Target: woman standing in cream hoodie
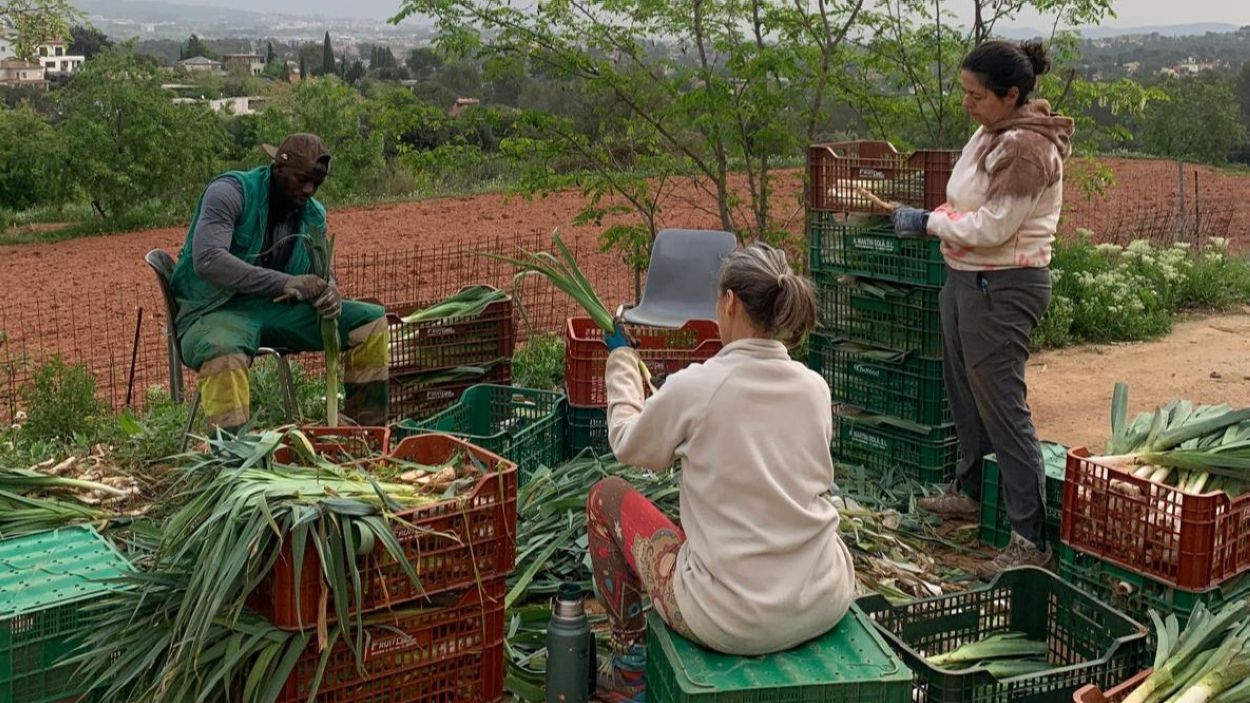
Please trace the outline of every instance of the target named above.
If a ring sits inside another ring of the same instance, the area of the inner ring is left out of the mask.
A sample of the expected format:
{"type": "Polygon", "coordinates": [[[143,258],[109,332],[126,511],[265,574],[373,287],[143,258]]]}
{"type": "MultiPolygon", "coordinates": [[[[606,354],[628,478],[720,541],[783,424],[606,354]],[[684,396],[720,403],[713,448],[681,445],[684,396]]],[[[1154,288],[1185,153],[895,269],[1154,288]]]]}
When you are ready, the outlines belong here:
{"type": "Polygon", "coordinates": [[[962,455],[954,483],[944,495],[919,501],[922,508],[943,516],[975,518],[979,513],[982,456],[994,451],[1002,474],[1006,509],[1014,530],[1008,548],[977,571],[985,579],[1008,567],[1049,563],[1051,550],[1044,542],[1045,499],[1043,458],[1027,401],[1025,374],[1031,333],[1050,304],[1051,285],[1048,267],[1062,204],[1063,164],[1070,151],[1073,120],[1053,114],[1047,101],[1029,99],[1040,77],[1051,65],[1041,42],[988,42],[975,48],[961,63],[965,109],[981,125],[965,147],[947,185],[947,202],[932,213],[907,207],[895,208],[892,218],[899,232],[926,232],[939,238],[949,272],[940,296],[945,384],[962,455]]]}
{"type": "Polygon", "coordinates": [[[616,655],[601,672],[598,697],[610,701],[644,701],[641,592],[647,592],[663,621],[683,636],[721,652],[750,656],[783,650],[825,633],[840,621],[852,602],[855,584],[851,555],[837,534],[839,515],[830,498],[834,469],[830,453],[832,426],[830,389],[821,377],[789,357],[787,345],[803,338],[816,323],[816,303],[811,283],[791,270],[783,252],[760,243],[731,253],[722,267],[717,314],[723,349],[714,358],[671,375],[660,390],[645,401],[638,356],[620,330],[604,337],[610,351],[606,373],[610,446],[620,462],[659,471],[681,460],[680,529],[621,478],[608,478],[595,485],[588,498],[589,547],[596,582],[611,624],[616,655]]]}

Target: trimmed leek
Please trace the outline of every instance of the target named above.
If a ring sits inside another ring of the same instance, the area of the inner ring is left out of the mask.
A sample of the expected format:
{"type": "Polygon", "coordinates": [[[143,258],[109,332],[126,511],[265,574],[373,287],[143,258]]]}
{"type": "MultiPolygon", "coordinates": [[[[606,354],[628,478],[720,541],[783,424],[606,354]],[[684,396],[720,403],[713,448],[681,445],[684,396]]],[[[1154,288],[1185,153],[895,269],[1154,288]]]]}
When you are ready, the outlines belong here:
{"type": "Polygon", "coordinates": [[[1211,703],[1217,695],[1241,683],[1250,673],[1250,627],[1245,619],[1250,616],[1250,598],[1228,603],[1213,614],[1200,602],[1196,607],[1185,630],[1178,634],[1174,614],[1164,621],[1156,614],[1151,614],[1158,642],[1153,673],[1125,699],[1124,703],[1154,703],[1165,701],[1180,703],[1211,703]]]}
{"type": "MultiPolygon", "coordinates": [[[[320,318],[320,329],[324,348],[326,389],[326,422],[329,427],[338,427],[339,362],[341,353],[338,320],[334,318],[320,318]]],[[[314,270],[328,283],[331,279],[331,270],[334,242],[334,235],[327,234],[322,238],[315,237],[311,239],[314,270]]]]}
{"type": "Polygon", "coordinates": [[[421,310],[416,311],[403,318],[402,322],[406,324],[446,319],[472,317],[482,314],[490,304],[503,300],[507,296],[503,291],[487,286],[478,285],[468,287],[443,301],[421,310]]]}
{"type": "Polygon", "coordinates": [[[1028,639],[1024,633],[1016,632],[996,633],[976,642],[967,643],[950,652],[929,657],[928,662],[935,666],[943,668],[962,668],[989,660],[1016,659],[1032,657],[1044,657],[1047,652],[1046,642],[1028,639]]]}

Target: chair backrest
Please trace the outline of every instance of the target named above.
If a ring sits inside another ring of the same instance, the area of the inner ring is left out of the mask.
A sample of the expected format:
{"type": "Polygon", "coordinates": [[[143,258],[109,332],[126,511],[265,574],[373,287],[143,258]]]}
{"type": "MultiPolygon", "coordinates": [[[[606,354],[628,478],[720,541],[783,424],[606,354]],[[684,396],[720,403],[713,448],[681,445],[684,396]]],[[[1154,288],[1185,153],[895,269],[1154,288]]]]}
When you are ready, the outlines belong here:
{"type": "Polygon", "coordinates": [[[651,259],[642,299],[637,307],[626,312],[624,316],[627,322],[664,327],[679,327],[689,320],[702,319],[715,319],[717,288],[721,268],[724,260],[737,246],[737,239],[732,233],[722,231],[665,229],[659,232],[652,246],[651,259]]]}
{"type": "Polygon", "coordinates": [[[156,275],[165,304],[167,324],[167,333],[171,347],[171,354],[176,354],[177,360],[185,365],[182,360],[180,346],[177,341],[176,324],[179,307],[171,286],[171,280],[176,262],[168,252],[158,249],[150,250],[145,256],[144,260],[156,275]]]}

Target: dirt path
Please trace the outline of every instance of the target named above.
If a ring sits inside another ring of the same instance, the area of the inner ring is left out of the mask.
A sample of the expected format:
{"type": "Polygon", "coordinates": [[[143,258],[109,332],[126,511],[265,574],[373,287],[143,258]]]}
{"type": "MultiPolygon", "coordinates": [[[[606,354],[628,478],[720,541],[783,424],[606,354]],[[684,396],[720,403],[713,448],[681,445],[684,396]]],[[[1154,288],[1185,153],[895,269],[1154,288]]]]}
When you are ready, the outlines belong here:
{"type": "Polygon", "coordinates": [[[1028,370],[1030,401],[1041,438],[1076,446],[1102,447],[1109,432],[1110,399],[1115,382],[1123,379],[1129,383],[1130,412],[1136,414],[1178,397],[1201,403],[1226,403],[1240,407],[1250,404],[1250,310],[1237,313],[1180,322],[1169,337],[1153,342],[1107,346],[1086,346],[1035,354],[1028,370]]]}

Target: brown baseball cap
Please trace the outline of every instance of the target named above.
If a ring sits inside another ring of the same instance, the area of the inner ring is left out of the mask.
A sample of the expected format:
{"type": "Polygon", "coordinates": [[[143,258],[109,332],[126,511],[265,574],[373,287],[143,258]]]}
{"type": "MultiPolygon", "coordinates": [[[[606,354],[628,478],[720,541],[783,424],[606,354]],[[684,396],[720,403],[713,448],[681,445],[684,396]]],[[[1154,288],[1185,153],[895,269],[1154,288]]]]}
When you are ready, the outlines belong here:
{"type": "Polygon", "coordinates": [[[323,140],[318,135],[307,133],[297,133],[288,136],[276,147],[266,144],[262,145],[262,149],[276,163],[285,165],[301,173],[310,175],[316,172],[319,166],[328,174],[331,157],[323,140]]]}

